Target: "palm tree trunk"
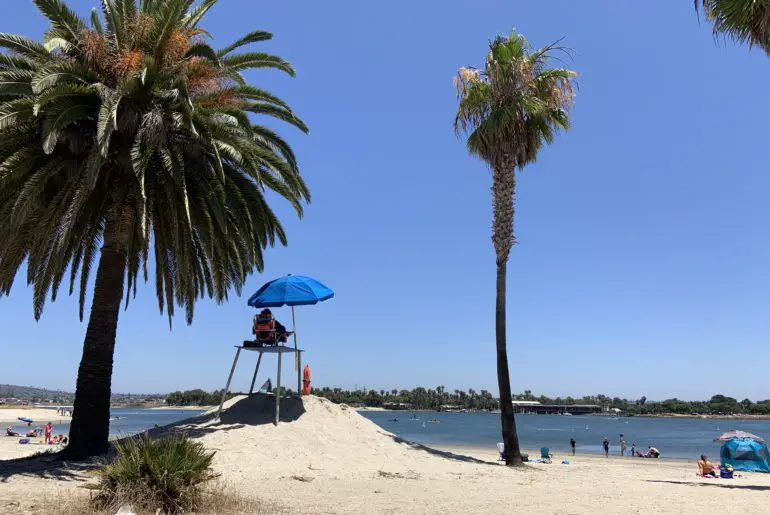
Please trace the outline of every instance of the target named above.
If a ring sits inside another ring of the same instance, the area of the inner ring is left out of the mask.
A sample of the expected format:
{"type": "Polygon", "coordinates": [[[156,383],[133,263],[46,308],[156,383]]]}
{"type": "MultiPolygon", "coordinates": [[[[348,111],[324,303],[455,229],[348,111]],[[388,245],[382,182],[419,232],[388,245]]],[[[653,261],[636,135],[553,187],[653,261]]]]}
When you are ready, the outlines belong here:
{"type": "Polygon", "coordinates": [[[496,338],[497,370],[501,412],[502,436],[505,448],[504,452],[506,465],[513,466],[522,464],[521,456],[513,409],[507,353],[506,334],[506,291],[507,263],[510,251],[515,240],[513,231],[515,184],[515,171],[513,166],[504,159],[502,165],[493,169],[493,241],[497,256],[496,305],[496,338]]]}
{"type": "Polygon", "coordinates": [[[501,412],[502,428],[502,436],[505,447],[505,457],[506,465],[518,465],[522,464],[518,438],[513,410],[506,342],[506,290],[507,262],[503,261],[497,264],[496,312],[496,334],[497,370],[501,412]]]}
{"type": "Polygon", "coordinates": [[[119,311],[122,298],[126,268],[126,248],[121,241],[125,233],[121,231],[122,219],[105,226],[104,241],[96,277],[93,300],[78,373],[73,414],[69,435],[69,444],[63,454],[64,459],[81,459],[101,454],[108,450],[111,386],[114,352],[119,311]]]}

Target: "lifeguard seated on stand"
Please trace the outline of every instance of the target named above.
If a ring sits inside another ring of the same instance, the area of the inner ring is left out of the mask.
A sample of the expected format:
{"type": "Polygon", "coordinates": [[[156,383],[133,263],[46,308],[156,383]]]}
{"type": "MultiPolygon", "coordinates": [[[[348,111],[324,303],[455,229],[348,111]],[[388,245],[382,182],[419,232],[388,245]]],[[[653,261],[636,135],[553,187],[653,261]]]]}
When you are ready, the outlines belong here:
{"type": "Polygon", "coordinates": [[[253,333],[255,336],[255,346],[276,345],[280,343],[285,343],[292,332],[287,331],[285,327],[273,317],[272,312],[266,308],[261,311],[258,315],[255,315],[253,322],[253,333]]]}

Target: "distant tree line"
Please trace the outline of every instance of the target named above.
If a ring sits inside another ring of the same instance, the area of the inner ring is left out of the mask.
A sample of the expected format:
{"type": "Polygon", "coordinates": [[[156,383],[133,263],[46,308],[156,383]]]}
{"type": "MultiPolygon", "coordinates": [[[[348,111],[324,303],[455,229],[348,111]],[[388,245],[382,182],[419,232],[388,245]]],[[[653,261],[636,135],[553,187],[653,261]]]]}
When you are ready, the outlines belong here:
{"type": "Polygon", "coordinates": [[[486,390],[476,391],[470,388],[468,391],[456,390],[449,392],[445,390],[444,386],[439,386],[434,389],[427,389],[423,387],[418,387],[411,390],[355,390],[351,391],[338,388],[323,387],[319,389],[313,389],[313,394],[336,403],[343,403],[356,406],[379,407],[384,407],[396,409],[427,409],[431,410],[450,409],[491,410],[499,408],[499,400],[486,390]]]}
{"type": "Polygon", "coordinates": [[[201,389],[193,389],[195,390],[177,391],[170,393],[166,396],[166,404],[173,406],[206,406],[219,405],[222,397],[223,390],[218,390],[211,392],[207,392],[201,389]]]}
{"type": "MultiPolygon", "coordinates": [[[[313,388],[313,394],[336,403],[344,403],[352,406],[379,407],[395,409],[438,410],[459,409],[485,411],[499,409],[499,400],[486,390],[459,390],[447,391],[443,385],[433,388],[417,387],[410,390],[375,390],[363,389],[347,390],[329,387],[313,388]]],[[[649,400],[644,396],[633,400],[603,395],[588,395],[579,398],[536,396],[529,389],[513,396],[513,401],[535,401],[545,404],[567,405],[576,404],[593,404],[608,409],[618,408],[626,415],[649,415],[672,414],[695,415],[770,415],[770,399],[754,402],[748,399],[740,401],[723,395],[715,395],[706,401],[686,401],[674,398],[658,402],[649,400]]],[[[169,393],[165,404],[179,406],[202,405],[218,405],[221,400],[222,390],[212,392],[197,389],[169,393]]],[[[283,393],[292,394],[291,389],[285,389],[283,393]]],[[[237,394],[229,393],[228,398],[237,394]]]]}
{"type": "MultiPolygon", "coordinates": [[[[740,401],[720,394],[712,397],[706,401],[686,401],[674,398],[658,402],[650,401],[644,396],[632,400],[604,395],[587,395],[579,398],[538,396],[533,395],[530,389],[512,396],[514,401],[536,401],[542,404],[555,404],[559,405],[586,404],[598,405],[609,409],[616,408],[628,415],[682,414],[689,415],[732,415],[737,414],[770,415],[770,399],[754,402],[748,399],[740,401]]],[[[312,390],[315,395],[326,398],[336,403],[342,403],[358,406],[412,409],[449,409],[492,410],[499,409],[499,400],[486,390],[475,391],[475,389],[447,391],[442,385],[432,389],[420,387],[409,390],[347,390],[325,387],[312,390]]]]}

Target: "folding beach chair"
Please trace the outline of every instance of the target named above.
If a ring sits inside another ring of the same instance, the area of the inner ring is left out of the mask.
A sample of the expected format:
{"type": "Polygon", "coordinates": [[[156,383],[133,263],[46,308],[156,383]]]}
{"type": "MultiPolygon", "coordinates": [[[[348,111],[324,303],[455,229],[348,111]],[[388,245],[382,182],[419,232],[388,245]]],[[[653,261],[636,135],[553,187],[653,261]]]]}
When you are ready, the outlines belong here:
{"type": "Polygon", "coordinates": [[[503,461],[505,460],[504,449],[504,444],[504,442],[497,443],[497,448],[499,452],[499,456],[497,461],[503,461]]]}
{"type": "Polygon", "coordinates": [[[541,461],[544,463],[551,463],[552,454],[550,452],[548,447],[542,447],[541,450],[541,461]]]}

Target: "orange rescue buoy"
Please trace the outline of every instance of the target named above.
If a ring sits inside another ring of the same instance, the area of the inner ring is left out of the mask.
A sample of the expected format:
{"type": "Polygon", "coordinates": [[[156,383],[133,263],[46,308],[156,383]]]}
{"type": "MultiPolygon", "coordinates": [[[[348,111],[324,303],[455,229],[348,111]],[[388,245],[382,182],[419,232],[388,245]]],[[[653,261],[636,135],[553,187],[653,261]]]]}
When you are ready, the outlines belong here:
{"type": "Polygon", "coordinates": [[[311,373],[309,365],[306,364],[303,371],[303,395],[309,395],[311,391],[311,373]]]}

